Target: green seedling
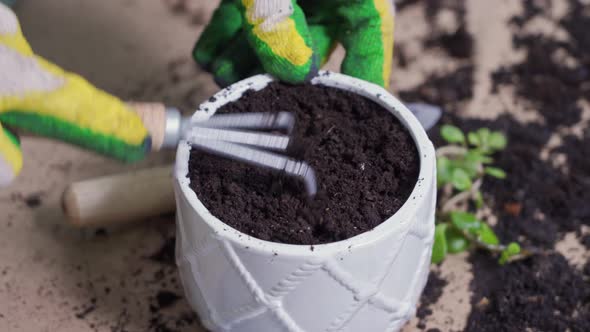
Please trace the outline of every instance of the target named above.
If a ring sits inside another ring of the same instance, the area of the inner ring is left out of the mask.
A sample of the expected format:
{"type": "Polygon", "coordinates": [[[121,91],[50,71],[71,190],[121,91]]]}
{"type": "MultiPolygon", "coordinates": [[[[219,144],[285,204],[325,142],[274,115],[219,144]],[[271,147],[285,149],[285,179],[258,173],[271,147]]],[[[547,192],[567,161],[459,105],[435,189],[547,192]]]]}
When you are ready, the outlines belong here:
{"type": "Polygon", "coordinates": [[[492,166],[493,162],[493,155],[506,147],[507,139],[502,133],[483,128],[466,134],[459,128],[449,125],[443,125],[440,131],[442,138],[449,144],[437,149],[437,184],[440,191],[439,199],[440,203],[436,216],[435,242],[433,248],[432,263],[441,263],[448,254],[459,253],[474,248],[483,249],[498,257],[500,265],[527,257],[532,253],[521,249],[519,244],[513,242],[506,245],[500,243],[498,237],[489,225],[482,219],[482,212],[486,206],[480,190],[484,177],[489,176],[499,179],[505,179],[507,175],[505,171],[500,168],[492,166]]]}

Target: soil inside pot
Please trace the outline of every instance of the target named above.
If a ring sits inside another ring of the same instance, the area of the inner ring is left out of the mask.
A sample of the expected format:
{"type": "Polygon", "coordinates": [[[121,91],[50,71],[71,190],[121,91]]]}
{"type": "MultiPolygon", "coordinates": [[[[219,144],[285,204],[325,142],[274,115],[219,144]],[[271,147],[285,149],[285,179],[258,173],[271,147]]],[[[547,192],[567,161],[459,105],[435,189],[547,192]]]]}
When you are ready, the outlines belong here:
{"type": "Polygon", "coordinates": [[[230,103],[219,109],[219,113],[289,111],[297,117],[296,128],[292,135],[295,139],[288,153],[295,158],[305,160],[315,169],[319,185],[316,197],[310,201],[298,180],[231,160],[209,155],[195,149],[191,151],[189,166],[190,185],[204,205],[218,218],[239,231],[263,240],[293,244],[319,244],[343,240],[372,229],[394,214],[408,198],[417,180],[419,171],[419,159],[413,138],[397,118],[377,104],[363,97],[341,90],[307,84],[295,86],[272,83],[261,91],[248,91],[240,100],[230,103]]]}

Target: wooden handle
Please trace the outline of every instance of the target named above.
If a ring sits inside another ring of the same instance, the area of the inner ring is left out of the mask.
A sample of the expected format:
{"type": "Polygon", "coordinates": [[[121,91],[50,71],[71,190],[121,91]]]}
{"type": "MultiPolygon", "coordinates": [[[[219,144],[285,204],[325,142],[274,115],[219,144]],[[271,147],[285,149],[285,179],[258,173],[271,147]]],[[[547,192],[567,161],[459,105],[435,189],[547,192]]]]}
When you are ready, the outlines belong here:
{"type": "Polygon", "coordinates": [[[166,125],[166,109],[165,105],[158,103],[128,102],[127,104],[138,114],[147,130],[150,134],[152,141],[152,150],[157,151],[161,149],[164,140],[166,125]]]}
{"type": "Polygon", "coordinates": [[[63,208],[71,223],[79,227],[95,226],[103,226],[119,224],[164,214],[175,210],[175,203],[172,180],[172,166],[166,166],[110,176],[82,181],[71,184],[64,193],[62,200],[63,208]]]}

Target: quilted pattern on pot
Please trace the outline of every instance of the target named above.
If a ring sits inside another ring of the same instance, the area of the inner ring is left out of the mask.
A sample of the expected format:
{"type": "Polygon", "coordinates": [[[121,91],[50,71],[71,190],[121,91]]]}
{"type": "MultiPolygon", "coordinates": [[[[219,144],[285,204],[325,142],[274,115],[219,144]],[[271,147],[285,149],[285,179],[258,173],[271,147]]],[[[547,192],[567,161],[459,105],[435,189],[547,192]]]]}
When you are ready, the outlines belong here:
{"type": "MultiPolygon", "coordinates": [[[[408,222],[405,231],[392,234],[369,245],[351,249],[341,255],[327,258],[309,259],[302,263],[296,259],[274,255],[262,255],[204,229],[195,229],[192,233],[202,235],[188,244],[186,228],[203,228],[207,226],[178,214],[179,229],[177,253],[182,280],[190,303],[198,311],[205,326],[212,331],[222,331],[259,332],[263,326],[265,331],[336,331],[351,332],[367,330],[369,326],[371,331],[394,331],[400,329],[406,321],[414,315],[416,302],[426,282],[434,232],[434,197],[426,200],[413,219],[408,222]]],[[[189,204],[181,199],[181,204],[189,204]]]]}

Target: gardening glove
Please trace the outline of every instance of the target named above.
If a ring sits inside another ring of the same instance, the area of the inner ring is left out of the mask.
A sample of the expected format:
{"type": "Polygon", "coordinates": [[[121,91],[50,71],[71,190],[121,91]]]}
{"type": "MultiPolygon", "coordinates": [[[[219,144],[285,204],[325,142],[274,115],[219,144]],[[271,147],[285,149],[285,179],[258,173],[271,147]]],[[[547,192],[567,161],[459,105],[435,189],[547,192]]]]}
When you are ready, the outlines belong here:
{"type": "Polygon", "coordinates": [[[7,185],[19,172],[22,166],[22,159],[18,137],[7,127],[24,129],[34,133],[59,139],[126,161],[133,161],[142,158],[151,146],[150,138],[139,117],[122,101],[96,88],[79,76],[64,71],[55,65],[35,55],[22,34],[17,18],[9,8],[0,3],[0,186],[7,185]]]}
{"type": "Polygon", "coordinates": [[[218,84],[222,87],[249,76],[266,71],[281,80],[292,83],[304,82],[317,74],[318,68],[326,62],[338,41],[346,48],[346,56],[341,66],[341,72],[387,87],[389,83],[393,48],[394,5],[392,0],[299,0],[223,0],[196,44],[193,53],[195,60],[208,71],[212,72],[218,84]]]}

